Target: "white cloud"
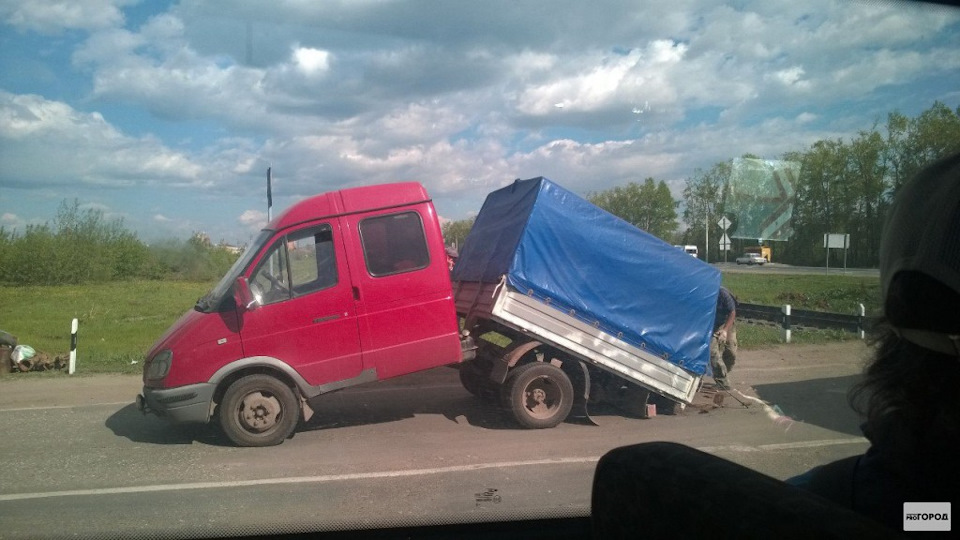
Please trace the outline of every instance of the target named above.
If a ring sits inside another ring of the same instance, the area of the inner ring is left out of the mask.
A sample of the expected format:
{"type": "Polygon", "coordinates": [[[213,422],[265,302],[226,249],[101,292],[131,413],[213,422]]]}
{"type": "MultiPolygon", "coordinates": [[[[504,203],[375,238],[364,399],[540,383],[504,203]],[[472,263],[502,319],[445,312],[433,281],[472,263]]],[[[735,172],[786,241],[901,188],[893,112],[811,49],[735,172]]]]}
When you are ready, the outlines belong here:
{"type": "Polygon", "coordinates": [[[296,46],[293,51],[293,61],[298,67],[303,72],[307,75],[313,75],[327,71],[329,67],[330,56],[329,52],[313,48],[296,46]]]}
{"type": "Polygon", "coordinates": [[[208,180],[201,173],[202,167],[183,154],[166,148],[155,138],[148,136],[138,138],[126,136],[111,125],[98,113],[81,112],[62,102],[48,100],[36,95],[17,95],[0,91],[0,159],[5,166],[0,171],[0,185],[7,183],[32,184],[36,187],[46,184],[64,184],[81,183],[120,186],[159,182],[174,185],[204,185],[208,180]]]}
{"type": "Polygon", "coordinates": [[[245,210],[236,220],[243,225],[248,226],[254,226],[258,228],[261,228],[266,225],[266,213],[258,210],[245,210]]]}
{"type": "Polygon", "coordinates": [[[155,214],[152,219],[156,222],[163,223],[168,223],[173,221],[172,219],[162,214],[155,214]]]}
{"type": "Polygon", "coordinates": [[[89,30],[115,26],[123,23],[124,19],[121,8],[133,4],[138,0],[3,0],[0,3],[0,16],[7,24],[21,29],[50,34],[69,29],[89,30]]]}
{"type": "MultiPolygon", "coordinates": [[[[30,189],[80,185],[113,186],[120,193],[146,185],[183,187],[186,194],[214,192],[226,198],[252,197],[249,181],[274,164],[274,198],[285,201],[351,185],[407,180],[422,181],[453,220],[479,207],[483,194],[518,177],[546,175],[582,193],[652,176],[669,180],[674,188],[694,169],[749,152],[772,157],[825,137],[845,137],[906,102],[886,102],[890,87],[940,75],[955,80],[960,68],[960,52],[950,33],[960,21],[956,14],[858,2],[709,2],[638,5],[628,2],[603,7],[560,0],[547,9],[536,3],[508,3],[496,9],[470,2],[445,3],[428,14],[414,3],[275,2],[268,11],[255,3],[227,0],[216,3],[182,0],[136,26],[108,13],[125,2],[39,2],[31,17],[15,3],[0,0],[0,16],[20,30],[86,29],[70,36],[83,41],[72,50],[72,88],[91,90],[80,99],[0,93],[0,184],[30,189]],[[40,15],[73,5],[86,12],[86,24],[64,16],[58,27],[40,15]]],[[[234,202],[218,222],[258,230],[267,219],[253,201],[234,202]]],[[[154,226],[176,213],[156,206],[141,214],[154,226]]]]}
{"type": "MultiPolygon", "coordinates": [[[[555,79],[533,84],[522,90],[517,101],[517,109],[524,114],[536,115],[555,114],[555,109],[561,108],[565,111],[590,112],[613,106],[627,107],[639,102],[657,105],[672,102],[675,98],[676,81],[670,81],[671,68],[683,60],[687,46],[667,40],[654,40],[642,50],[633,50],[623,55],[605,53],[578,59],[585,64],[579,66],[572,72],[555,79]]],[[[519,61],[514,63],[522,68],[524,62],[519,61]]]]}
{"type": "Polygon", "coordinates": [[[802,67],[797,66],[786,69],[777,71],[772,74],[772,78],[787,86],[796,86],[804,84],[802,80],[805,73],[802,67]]]}

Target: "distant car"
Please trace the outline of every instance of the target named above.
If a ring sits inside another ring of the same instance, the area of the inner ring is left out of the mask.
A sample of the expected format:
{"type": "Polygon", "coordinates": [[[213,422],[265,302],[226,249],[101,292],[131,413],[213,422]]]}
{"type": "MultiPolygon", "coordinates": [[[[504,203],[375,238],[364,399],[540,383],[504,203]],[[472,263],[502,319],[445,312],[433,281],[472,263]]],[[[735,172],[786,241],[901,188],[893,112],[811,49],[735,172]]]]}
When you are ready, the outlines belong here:
{"type": "Polygon", "coordinates": [[[761,255],[757,253],[747,253],[736,259],[736,263],[739,265],[742,264],[754,265],[755,264],[762,265],[767,262],[765,258],[761,255]]]}

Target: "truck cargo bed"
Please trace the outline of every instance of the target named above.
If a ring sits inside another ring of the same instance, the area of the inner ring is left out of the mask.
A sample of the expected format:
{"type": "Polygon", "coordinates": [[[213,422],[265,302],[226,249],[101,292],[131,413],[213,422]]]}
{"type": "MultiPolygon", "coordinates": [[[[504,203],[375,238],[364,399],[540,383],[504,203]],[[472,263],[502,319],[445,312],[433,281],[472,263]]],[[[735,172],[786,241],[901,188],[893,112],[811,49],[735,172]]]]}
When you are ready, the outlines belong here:
{"type": "Polygon", "coordinates": [[[531,294],[524,294],[503,283],[455,282],[455,296],[458,314],[468,319],[487,319],[506,326],[559,349],[598,368],[605,370],[653,392],[686,404],[691,402],[697,390],[701,377],[648,351],[624,341],[621,336],[614,336],[601,329],[598,324],[589,324],[573,313],[564,311],[531,294]]]}

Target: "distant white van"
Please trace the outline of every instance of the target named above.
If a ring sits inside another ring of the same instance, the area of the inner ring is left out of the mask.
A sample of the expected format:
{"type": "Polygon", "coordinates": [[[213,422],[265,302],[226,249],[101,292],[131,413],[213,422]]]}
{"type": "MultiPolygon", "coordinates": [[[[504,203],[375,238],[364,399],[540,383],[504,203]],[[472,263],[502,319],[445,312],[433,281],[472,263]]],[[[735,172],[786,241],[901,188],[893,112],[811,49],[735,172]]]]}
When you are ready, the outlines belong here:
{"type": "Polygon", "coordinates": [[[691,255],[696,258],[698,258],[698,247],[695,245],[674,245],[674,247],[684,250],[687,253],[691,255]]]}

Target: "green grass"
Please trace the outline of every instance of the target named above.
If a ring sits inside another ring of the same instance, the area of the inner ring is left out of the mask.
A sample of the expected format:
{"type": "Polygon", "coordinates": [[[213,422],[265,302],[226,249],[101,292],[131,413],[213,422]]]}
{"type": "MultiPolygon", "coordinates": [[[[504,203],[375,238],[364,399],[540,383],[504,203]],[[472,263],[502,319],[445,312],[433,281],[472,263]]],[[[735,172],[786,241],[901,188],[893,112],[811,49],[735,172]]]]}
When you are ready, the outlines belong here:
{"type": "MultiPolygon", "coordinates": [[[[212,287],[213,283],[193,283],[177,281],[130,281],[104,284],[63,286],[0,287],[0,329],[16,335],[21,343],[52,356],[69,353],[71,319],[79,318],[77,373],[140,373],[143,356],[151,345],[175,321],[212,287]]],[[[723,275],[723,283],[735,293],[741,302],[775,305],[789,303],[799,308],[848,313],[854,313],[861,302],[867,306],[868,314],[879,310],[879,282],[877,278],[861,278],[846,276],[819,276],[728,273],[723,275]]],[[[738,327],[738,340],[744,349],[763,347],[780,342],[780,330],[775,327],[740,323],[738,327]]],[[[794,343],[821,343],[857,338],[853,333],[819,330],[793,331],[794,343]]]]}
{"type": "MultiPolygon", "coordinates": [[[[782,331],[778,326],[757,324],[751,324],[743,322],[736,322],[738,344],[740,348],[748,350],[755,349],[760,349],[782,342],[782,331]]],[[[858,340],[859,336],[854,333],[840,330],[820,329],[794,329],[791,334],[791,344],[820,344],[843,341],[858,340]]]]}
{"type": "MultiPolygon", "coordinates": [[[[880,280],[876,277],[859,277],[839,275],[791,275],[730,273],[723,273],[722,283],[736,295],[739,302],[775,306],[789,304],[794,308],[837,313],[859,314],[859,304],[864,304],[868,316],[880,314],[880,280]]],[[[737,322],[738,340],[741,349],[755,349],[782,342],[780,327],[737,322]]],[[[791,334],[791,344],[816,344],[859,339],[856,334],[839,330],[815,329],[794,330],[791,334]]]]}
{"type": "Polygon", "coordinates": [[[71,320],[76,317],[79,321],[77,363],[77,373],[140,373],[144,354],[152,344],[175,321],[213,286],[209,283],[191,283],[176,281],[130,281],[94,285],[56,286],[0,287],[3,308],[0,328],[16,336],[20,344],[29,345],[39,352],[45,352],[52,356],[69,353],[71,320]]]}
{"type": "Polygon", "coordinates": [[[855,314],[859,312],[859,304],[863,302],[868,316],[879,314],[881,308],[879,279],[875,277],[858,277],[838,275],[790,275],[731,273],[723,273],[722,283],[736,295],[739,302],[767,305],[778,305],[789,304],[795,308],[838,313],[855,314]]]}

